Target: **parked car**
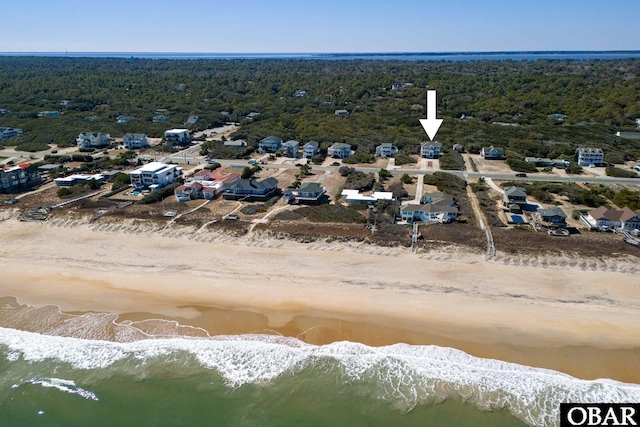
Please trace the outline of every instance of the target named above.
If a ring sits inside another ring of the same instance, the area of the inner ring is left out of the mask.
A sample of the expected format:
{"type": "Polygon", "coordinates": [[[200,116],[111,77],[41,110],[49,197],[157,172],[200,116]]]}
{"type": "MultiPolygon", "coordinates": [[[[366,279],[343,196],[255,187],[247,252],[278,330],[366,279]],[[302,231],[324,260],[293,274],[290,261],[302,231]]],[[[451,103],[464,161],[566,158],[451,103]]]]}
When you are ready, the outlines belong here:
{"type": "Polygon", "coordinates": [[[517,177],[527,177],[527,174],[525,173],[518,173],[514,175],[517,177]]]}
{"type": "Polygon", "coordinates": [[[206,161],[207,163],[212,164],[217,163],[216,160],[209,158],[207,158],[206,161]]]}

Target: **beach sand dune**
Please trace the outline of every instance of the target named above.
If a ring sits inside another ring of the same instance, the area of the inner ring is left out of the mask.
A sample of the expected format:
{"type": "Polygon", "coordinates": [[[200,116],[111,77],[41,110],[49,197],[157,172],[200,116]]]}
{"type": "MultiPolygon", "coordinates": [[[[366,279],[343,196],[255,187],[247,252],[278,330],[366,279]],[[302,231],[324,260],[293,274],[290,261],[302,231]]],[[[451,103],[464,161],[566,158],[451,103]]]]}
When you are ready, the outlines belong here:
{"type": "MultiPolygon", "coordinates": [[[[582,259],[567,255],[514,256],[500,254],[490,261],[484,255],[453,247],[414,254],[406,248],[373,246],[356,242],[317,241],[306,245],[257,232],[248,237],[175,225],[170,227],[133,220],[90,223],[81,217],[56,217],[44,223],[22,223],[10,218],[0,222],[3,243],[0,253],[0,296],[14,296],[21,304],[58,306],[62,311],[79,314],[90,311],[105,314],[94,318],[108,325],[133,326],[150,335],[161,330],[147,319],[158,318],[173,322],[160,328],[168,334],[186,332],[190,324],[198,334],[277,333],[320,344],[340,340],[360,341],[374,346],[399,342],[453,346],[475,355],[560,370],[582,378],[608,377],[630,382],[640,382],[637,366],[640,361],[640,280],[637,275],[638,259],[633,257],[582,259]]],[[[42,331],[77,336],[81,333],[82,320],[62,331],[51,327],[42,331]]],[[[105,332],[106,340],[115,336],[105,332]]]]}

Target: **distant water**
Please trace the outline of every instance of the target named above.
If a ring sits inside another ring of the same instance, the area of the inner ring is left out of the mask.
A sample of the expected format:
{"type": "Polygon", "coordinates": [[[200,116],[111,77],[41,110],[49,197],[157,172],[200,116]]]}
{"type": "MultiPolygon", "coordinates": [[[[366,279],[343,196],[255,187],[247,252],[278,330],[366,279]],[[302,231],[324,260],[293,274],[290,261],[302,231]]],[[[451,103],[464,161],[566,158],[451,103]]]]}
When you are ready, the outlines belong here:
{"type": "Polygon", "coordinates": [[[640,51],[549,51],[519,52],[511,51],[509,52],[462,52],[406,53],[191,53],[109,52],[20,52],[16,53],[0,52],[0,56],[29,56],[52,57],[97,58],[125,58],[186,60],[199,59],[219,60],[224,59],[289,59],[312,60],[346,60],[421,61],[502,61],[506,60],[517,61],[552,60],[594,60],[635,59],[640,57],[640,51]]]}

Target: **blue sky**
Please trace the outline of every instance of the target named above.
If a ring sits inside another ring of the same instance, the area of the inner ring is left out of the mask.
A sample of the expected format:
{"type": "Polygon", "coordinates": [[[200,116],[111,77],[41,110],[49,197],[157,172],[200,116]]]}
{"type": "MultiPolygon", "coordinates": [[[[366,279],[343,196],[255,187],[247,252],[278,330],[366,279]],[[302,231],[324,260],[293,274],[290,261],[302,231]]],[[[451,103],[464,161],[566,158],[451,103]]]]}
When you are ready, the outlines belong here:
{"type": "Polygon", "coordinates": [[[373,0],[247,0],[241,1],[223,0],[128,0],[95,1],[91,0],[8,0],[2,7],[3,23],[0,29],[0,52],[95,52],[207,52],[211,53],[288,52],[414,52],[544,50],[640,50],[640,0],[509,0],[395,0],[391,1],[373,0]]]}

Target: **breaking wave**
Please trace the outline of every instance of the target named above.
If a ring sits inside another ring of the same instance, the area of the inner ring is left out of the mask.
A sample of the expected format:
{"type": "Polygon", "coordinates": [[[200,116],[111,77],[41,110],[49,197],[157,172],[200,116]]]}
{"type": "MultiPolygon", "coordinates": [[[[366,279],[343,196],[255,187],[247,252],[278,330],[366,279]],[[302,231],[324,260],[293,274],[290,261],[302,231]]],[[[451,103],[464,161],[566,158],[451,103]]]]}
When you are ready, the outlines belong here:
{"type": "MultiPolygon", "coordinates": [[[[12,362],[43,363],[53,364],[58,370],[63,363],[76,371],[102,372],[103,376],[116,374],[141,376],[150,375],[153,364],[161,364],[174,375],[187,375],[192,369],[204,369],[216,372],[230,388],[240,387],[245,384],[270,382],[284,375],[294,375],[305,369],[318,370],[323,375],[334,374],[346,384],[366,384],[373,398],[386,402],[399,411],[408,412],[418,405],[426,405],[451,398],[470,403],[483,410],[505,410],[526,423],[536,426],[553,426],[558,418],[559,402],[619,402],[640,401],[640,386],[604,379],[592,381],[581,380],[559,372],[488,359],[477,358],[451,348],[398,344],[382,347],[371,347],[358,343],[340,342],[319,346],[308,344],[296,339],[270,335],[245,335],[235,336],[154,338],[131,342],[114,342],[45,335],[0,327],[0,353],[4,359],[12,362]]],[[[89,399],[100,397],[78,387],[73,382],[49,378],[23,380],[77,394],[89,399]]],[[[14,377],[3,381],[15,381],[14,377]]]]}

